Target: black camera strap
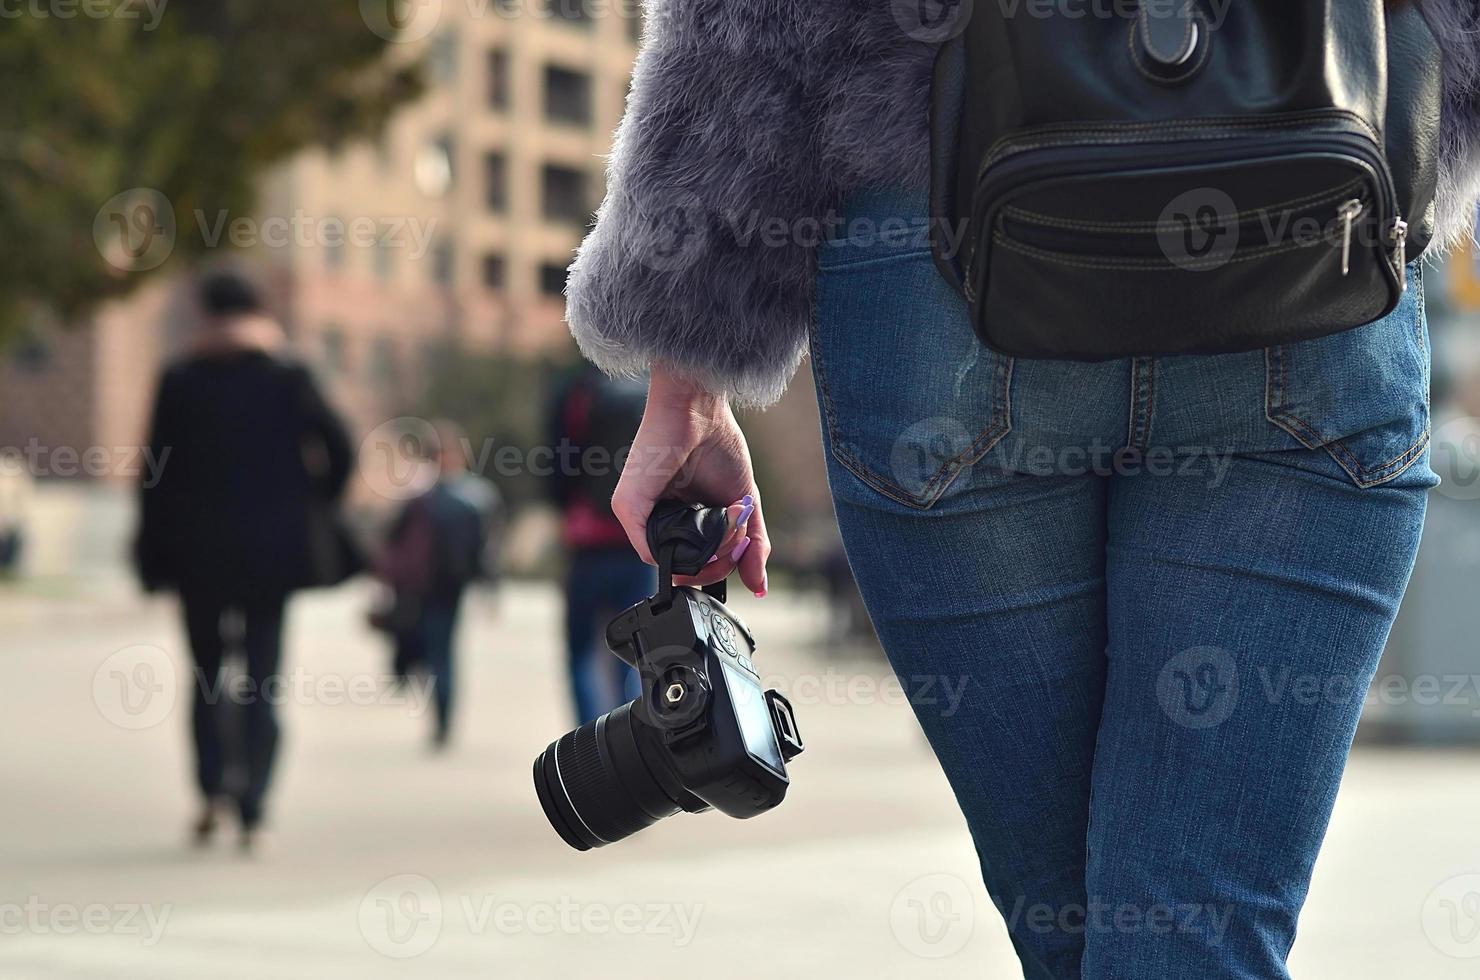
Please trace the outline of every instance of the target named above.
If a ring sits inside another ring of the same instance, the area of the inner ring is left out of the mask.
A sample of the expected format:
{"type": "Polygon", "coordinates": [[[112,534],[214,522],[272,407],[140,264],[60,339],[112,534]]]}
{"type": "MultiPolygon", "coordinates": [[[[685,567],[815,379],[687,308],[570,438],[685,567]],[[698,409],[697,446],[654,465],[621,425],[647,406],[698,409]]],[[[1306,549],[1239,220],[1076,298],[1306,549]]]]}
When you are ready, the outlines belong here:
{"type": "MultiPolygon", "coordinates": [[[[647,523],[647,537],[650,550],[659,565],[659,590],[655,598],[665,606],[672,601],[674,575],[692,576],[700,573],[717,551],[728,531],[728,516],[726,507],[712,508],[665,499],[656,505],[647,523]]],[[[723,580],[703,588],[705,592],[721,602],[726,601],[726,584],[723,580]]]]}

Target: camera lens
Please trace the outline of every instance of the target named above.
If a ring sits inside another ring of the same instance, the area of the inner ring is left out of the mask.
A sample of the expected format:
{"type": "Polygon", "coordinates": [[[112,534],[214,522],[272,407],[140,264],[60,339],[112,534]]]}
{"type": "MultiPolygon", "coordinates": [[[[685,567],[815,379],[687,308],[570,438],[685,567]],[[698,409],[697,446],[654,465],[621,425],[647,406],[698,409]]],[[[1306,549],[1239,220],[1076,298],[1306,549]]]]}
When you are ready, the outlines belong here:
{"type": "Polygon", "coordinates": [[[677,793],[682,793],[672,778],[659,779],[654,772],[663,772],[662,745],[642,738],[632,716],[632,704],[627,704],[562,736],[541,753],[534,763],[534,780],[541,805],[552,826],[569,845],[582,851],[619,841],[678,811],[682,807],[664,787],[664,781],[673,784],[677,793]]]}

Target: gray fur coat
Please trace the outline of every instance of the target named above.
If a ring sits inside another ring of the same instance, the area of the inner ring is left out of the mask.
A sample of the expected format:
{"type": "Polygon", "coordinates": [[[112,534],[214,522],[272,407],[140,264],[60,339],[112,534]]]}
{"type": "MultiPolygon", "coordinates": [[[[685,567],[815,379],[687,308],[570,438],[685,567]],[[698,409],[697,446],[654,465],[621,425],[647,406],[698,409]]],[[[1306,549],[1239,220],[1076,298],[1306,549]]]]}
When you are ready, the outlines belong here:
{"type": "MultiPolygon", "coordinates": [[[[658,360],[743,404],[767,405],[779,397],[802,357],[811,317],[820,218],[839,209],[849,192],[868,187],[928,186],[928,104],[934,48],[905,34],[887,0],[649,0],[647,34],[609,167],[608,193],[595,227],[579,250],[568,284],[568,320],[584,355],[610,373],[638,375],[658,360]]],[[[1480,190],[1480,15],[1476,0],[1419,0],[1446,54],[1438,249],[1468,234],[1480,190]]]]}

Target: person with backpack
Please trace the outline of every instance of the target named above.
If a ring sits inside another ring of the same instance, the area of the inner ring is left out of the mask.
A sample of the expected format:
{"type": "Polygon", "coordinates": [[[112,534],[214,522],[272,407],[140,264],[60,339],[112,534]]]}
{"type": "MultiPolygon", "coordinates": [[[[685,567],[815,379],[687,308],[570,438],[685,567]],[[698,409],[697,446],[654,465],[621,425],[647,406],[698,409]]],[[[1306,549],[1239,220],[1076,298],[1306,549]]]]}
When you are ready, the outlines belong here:
{"type": "Polygon", "coordinates": [[[278,748],[279,728],[270,691],[281,688],[282,637],[287,600],[298,590],[338,583],[359,570],[362,559],[340,522],[337,510],[353,464],[353,450],[342,422],[323,397],[306,366],[289,356],[283,330],[266,312],[252,283],[225,271],[205,277],[198,292],[204,321],[190,349],[166,369],[157,388],[148,439],[151,455],[162,465],[140,483],[140,521],[134,556],[138,575],[146,591],[178,591],[191,655],[194,660],[192,729],[202,810],[192,829],[197,844],[210,842],[228,800],[240,820],[242,850],[256,847],[278,748]],[[243,657],[249,692],[238,711],[222,697],[225,659],[235,652],[243,657]]]}
{"type": "Polygon", "coordinates": [[[558,388],[551,402],[549,430],[554,459],[547,485],[561,518],[561,541],[568,561],[563,586],[566,605],[564,622],[570,689],[578,723],[585,723],[638,696],[637,672],[604,649],[605,625],[613,616],[656,592],[657,574],[633,550],[610,505],[627,455],[642,418],[647,392],[642,384],[611,380],[587,364],[558,388]]]}
{"type": "Polygon", "coordinates": [[[431,476],[426,490],[407,502],[393,521],[377,564],[377,576],[391,589],[390,607],[372,614],[372,624],[389,632],[395,643],[395,674],[403,679],[420,667],[431,681],[435,711],[432,740],[433,749],[442,750],[449,744],[455,692],[455,635],[465,590],[475,580],[493,577],[489,562],[490,540],[502,511],[502,499],[493,483],[469,471],[465,434],[456,423],[443,419],[430,424],[431,445],[422,446],[431,476]]]}
{"type": "Polygon", "coordinates": [[[754,500],[748,551],[715,561],[699,582],[731,573],[762,594],[770,546],[747,448],[730,406],[774,403],[809,350],[837,519],[871,619],[964,812],[986,882],[1028,979],[1281,978],[1366,694],[1413,565],[1428,493],[1428,345],[1419,259],[1469,235],[1480,188],[1480,24],[1469,0],[1250,0],[1011,7],[954,0],[661,0],[653,5],[600,216],[570,272],[567,318],[585,356],[613,374],[650,374],[647,408],[632,453],[666,462],[625,471],[612,508],[646,560],[645,524],[654,502],[680,489],[692,500],[754,500]]]}

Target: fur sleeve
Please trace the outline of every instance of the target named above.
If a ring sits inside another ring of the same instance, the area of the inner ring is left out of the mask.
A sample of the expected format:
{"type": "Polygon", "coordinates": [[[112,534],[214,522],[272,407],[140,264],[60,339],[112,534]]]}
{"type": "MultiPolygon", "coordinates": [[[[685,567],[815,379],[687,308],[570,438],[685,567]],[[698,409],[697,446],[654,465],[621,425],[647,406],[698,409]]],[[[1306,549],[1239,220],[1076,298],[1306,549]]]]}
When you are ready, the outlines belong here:
{"type": "Polygon", "coordinates": [[[809,97],[810,74],[829,63],[817,30],[817,8],[835,18],[827,3],[807,4],[789,0],[649,0],[647,34],[608,169],[608,191],[596,224],[577,254],[567,286],[569,325],[584,355],[609,373],[636,376],[658,360],[746,405],[766,405],[779,398],[802,356],[809,322],[815,271],[815,235],[807,225],[830,204],[819,171],[818,109],[809,97]]]}
{"type": "Polygon", "coordinates": [[[1480,4],[1475,0],[1420,0],[1419,6],[1444,53],[1444,94],[1437,208],[1438,221],[1434,241],[1435,249],[1446,249],[1473,235],[1477,201],[1480,197],[1480,4]]]}

